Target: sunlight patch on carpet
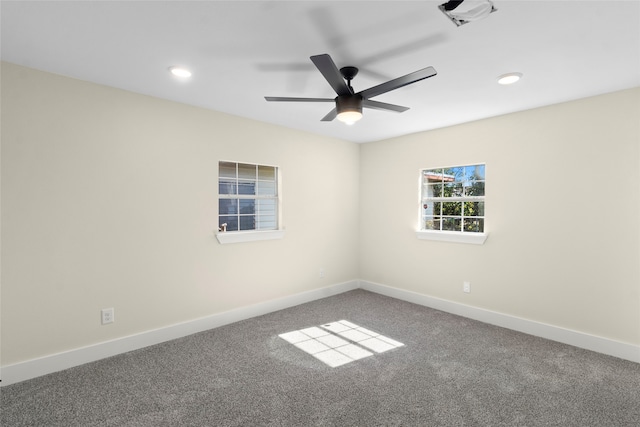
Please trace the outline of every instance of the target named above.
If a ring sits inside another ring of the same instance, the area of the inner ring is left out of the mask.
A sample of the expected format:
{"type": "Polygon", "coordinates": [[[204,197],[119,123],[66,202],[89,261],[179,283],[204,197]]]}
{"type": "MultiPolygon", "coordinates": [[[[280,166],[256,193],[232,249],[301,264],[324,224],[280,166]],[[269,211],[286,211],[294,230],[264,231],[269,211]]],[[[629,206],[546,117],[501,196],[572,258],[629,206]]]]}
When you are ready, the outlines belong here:
{"type": "Polygon", "coordinates": [[[346,320],[342,320],[325,324],[280,334],[279,337],[318,359],[331,367],[337,367],[351,362],[396,348],[404,346],[402,343],[352,323],[346,320]]]}

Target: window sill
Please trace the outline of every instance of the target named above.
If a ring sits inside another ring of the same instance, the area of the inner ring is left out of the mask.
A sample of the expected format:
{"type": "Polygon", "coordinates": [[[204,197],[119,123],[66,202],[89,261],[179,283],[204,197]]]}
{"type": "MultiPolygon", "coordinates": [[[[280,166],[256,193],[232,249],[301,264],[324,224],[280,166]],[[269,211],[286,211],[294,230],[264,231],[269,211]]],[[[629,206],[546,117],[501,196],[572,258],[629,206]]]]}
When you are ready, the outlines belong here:
{"type": "Polygon", "coordinates": [[[284,230],[270,230],[266,231],[251,231],[229,232],[220,232],[215,235],[220,244],[227,244],[248,242],[257,241],[282,239],[284,236],[284,230]]]}
{"type": "Polygon", "coordinates": [[[458,232],[436,231],[429,231],[421,230],[415,232],[418,239],[424,240],[441,241],[459,243],[483,245],[490,233],[468,233],[458,232]]]}

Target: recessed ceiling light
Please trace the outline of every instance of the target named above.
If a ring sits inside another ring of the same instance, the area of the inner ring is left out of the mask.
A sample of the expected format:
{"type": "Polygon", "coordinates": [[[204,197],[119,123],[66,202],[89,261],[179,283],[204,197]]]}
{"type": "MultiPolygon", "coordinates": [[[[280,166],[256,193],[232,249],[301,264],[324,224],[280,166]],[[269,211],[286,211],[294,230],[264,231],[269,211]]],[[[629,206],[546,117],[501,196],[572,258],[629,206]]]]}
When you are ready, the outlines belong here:
{"type": "Polygon", "coordinates": [[[510,73],[502,75],[498,77],[498,83],[502,85],[509,85],[519,81],[522,76],[522,73],[516,72],[512,72],[514,73],[510,73]]]}
{"type": "Polygon", "coordinates": [[[177,66],[173,66],[169,68],[169,71],[175,76],[183,78],[187,78],[191,76],[191,72],[185,68],[177,66]]]}

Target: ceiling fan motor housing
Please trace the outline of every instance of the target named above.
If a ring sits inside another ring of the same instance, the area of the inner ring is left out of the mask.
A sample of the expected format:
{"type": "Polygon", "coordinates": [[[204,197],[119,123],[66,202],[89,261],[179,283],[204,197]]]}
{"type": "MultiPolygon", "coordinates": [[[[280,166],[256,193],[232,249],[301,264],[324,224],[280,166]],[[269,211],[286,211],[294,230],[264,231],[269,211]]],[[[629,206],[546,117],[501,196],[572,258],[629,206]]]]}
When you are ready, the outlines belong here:
{"type": "Polygon", "coordinates": [[[336,109],[338,114],[343,112],[350,111],[362,113],[362,96],[357,94],[351,95],[345,95],[339,96],[335,98],[336,104],[336,109]]]}

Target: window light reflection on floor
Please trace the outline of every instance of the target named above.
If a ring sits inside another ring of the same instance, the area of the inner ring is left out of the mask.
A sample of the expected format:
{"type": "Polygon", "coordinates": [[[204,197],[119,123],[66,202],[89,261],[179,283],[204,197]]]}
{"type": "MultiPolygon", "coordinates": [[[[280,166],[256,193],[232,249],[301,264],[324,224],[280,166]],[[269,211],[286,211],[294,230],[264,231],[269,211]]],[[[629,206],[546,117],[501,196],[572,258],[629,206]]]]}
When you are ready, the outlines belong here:
{"type": "Polygon", "coordinates": [[[404,346],[404,344],[344,320],[338,321],[286,333],[278,335],[283,339],[332,367],[336,367],[367,357],[371,356],[375,353],[382,353],[398,347],[404,346]]]}

